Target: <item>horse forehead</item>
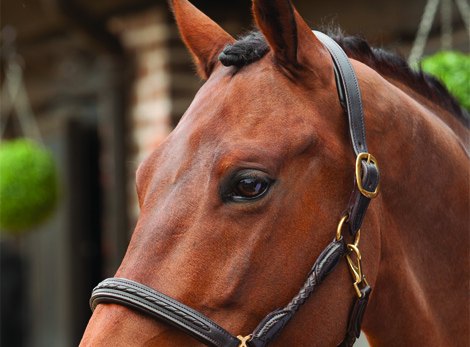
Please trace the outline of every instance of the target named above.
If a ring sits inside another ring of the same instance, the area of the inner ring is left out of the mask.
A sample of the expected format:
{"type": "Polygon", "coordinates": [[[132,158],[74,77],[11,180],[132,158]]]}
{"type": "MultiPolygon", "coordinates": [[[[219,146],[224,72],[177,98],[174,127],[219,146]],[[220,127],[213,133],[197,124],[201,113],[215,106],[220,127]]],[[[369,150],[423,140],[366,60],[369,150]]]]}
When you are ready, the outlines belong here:
{"type": "MultiPolygon", "coordinates": [[[[315,111],[299,102],[300,98],[295,94],[300,89],[267,64],[257,62],[258,66],[248,66],[234,74],[233,68],[220,68],[202,87],[174,131],[147,162],[145,166],[167,168],[170,172],[199,168],[200,163],[214,163],[220,160],[229,161],[242,159],[270,158],[274,161],[278,158],[293,152],[301,151],[312,144],[316,138],[315,111]]],[[[161,173],[169,171],[161,169],[161,173]]]]}
{"type": "Polygon", "coordinates": [[[239,141],[248,140],[261,140],[265,139],[269,141],[275,136],[277,142],[287,141],[290,135],[298,137],[303,130],[313,132],[311,117],[315,110],[310,109],[299,96],[299,85],[292,82],[271,66],[258,61],[259,66],[247,66],[235,74],[232,68],[223,68],[201,88],[187,112],[181,125],[188,136],[195,138],[206,137],[226,140],[233,136],[239,141]]]}

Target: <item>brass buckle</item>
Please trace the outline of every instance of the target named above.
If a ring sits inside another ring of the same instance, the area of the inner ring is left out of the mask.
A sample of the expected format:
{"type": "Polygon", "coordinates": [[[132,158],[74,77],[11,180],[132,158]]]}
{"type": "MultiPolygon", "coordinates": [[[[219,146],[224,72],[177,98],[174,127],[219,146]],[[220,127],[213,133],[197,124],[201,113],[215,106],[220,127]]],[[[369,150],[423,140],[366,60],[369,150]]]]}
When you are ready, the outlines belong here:
{"type": "Polygon", "coordinates": [[[363,187],[362,180],[362,160],[367,160],[367,164],[368,163],[372,162],[378,169],[378,165],[377,161],[374,156],[373,157],[370,153],[362,152],[357,156],[356,160],[355,171],[356,183],[358,188],[362,195],[371,199],[376,197],[379,191],[379,185],[377,185],[376,189],[372,192],[367,190],[363,187]]]}
{"type": "Polygon", "coordinates": [[[244,337],[240,335],[237,336],[238,340],[240,340],[240,345],[239,343],[238,347],[248,347],[247,342],[251,339],[252,335],[251,334],[244,337]]]}
{"type": "MultiPolygon", "coordinates": [[[[362,272],[361,254],[359,248],[358,249],[359,236],[356,236],[355,244],[348,244],[347,247],[350,253],[346,255],[346,257],[350,271],[354,281],[353,286],[359,298],[363,297],[359,286],[364,282],[368,287],[368,283],[362,272]],[[354,261],[350,254],[354,253],[356,262],[354,261]]],[[[358,234],[359,235],[359,231],[358,234]]]]}

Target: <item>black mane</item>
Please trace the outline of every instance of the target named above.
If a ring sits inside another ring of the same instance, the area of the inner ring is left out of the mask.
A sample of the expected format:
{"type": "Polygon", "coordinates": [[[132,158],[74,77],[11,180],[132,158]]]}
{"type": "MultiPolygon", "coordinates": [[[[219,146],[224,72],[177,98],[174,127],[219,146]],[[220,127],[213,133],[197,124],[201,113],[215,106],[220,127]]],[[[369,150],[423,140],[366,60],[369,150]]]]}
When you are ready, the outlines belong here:
{"type": "MultiPolygon", "coordinates": [[[[346,36],[337,30],[335,31],[328,31],[328,35],[331,37],[339,44],[349,57],[357,60],[369,66],[382,75],[401,81],[420,94],[452,113],[468,127],[470,124],[470,116],[458,103],[438,79],[422,71],[421,69],[417,70],[412,69],[403,57],[380,48],[371,47],[365,39],[357,36],[346,36]]],[[[241,67],[248,65],[261,59],[269,51],[269,47],[265,40],[264,36],[258,31],[252,31],[234,43],[226,46],[220,55],[219,59],[223,65],[241,67]]]]}

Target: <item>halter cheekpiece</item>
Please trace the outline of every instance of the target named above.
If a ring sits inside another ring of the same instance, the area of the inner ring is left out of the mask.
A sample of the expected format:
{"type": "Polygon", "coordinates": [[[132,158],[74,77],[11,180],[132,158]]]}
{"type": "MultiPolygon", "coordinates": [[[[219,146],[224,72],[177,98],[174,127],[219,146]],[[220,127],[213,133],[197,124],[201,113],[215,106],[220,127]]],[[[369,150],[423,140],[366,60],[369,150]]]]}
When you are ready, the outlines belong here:
{"type": "Polygon", "coordinates": [[[328,50],[333,60],[336,83],[340,101],[348,117],[349,132],[353,149],[356,156],[355,182],[348,206],[338,225],[334,239],[325,248],[316,260],[299,292],[287,305],[268,314],[251,334],[234,336],[199,312],[145,285],[123,278],[109,278],[100,283],[92,292],[90,306],[93,311],[99,303],[117,303],[134,309],[175,327],[190,335],[209,346],[222,347],[263,347],[273,341],[312,293],[334,269],[344,255],[353,279],[353,287],[357,295],[350,311],[346,335],[340,347],[352,346],[359,335],[362,320],[371,290],[362,270],[359,246],[361,225],[371,199],[377,195],[379,186],[379,172],[377,161],[368,151],[366,140],[361,95],[357,79],[352,66],[346,54],[335,41],[323,33],[315,31],[316,36],[328,50]],[[344,228],[347,228],[354,242],[347,245],[342,235],[344,228]]]}

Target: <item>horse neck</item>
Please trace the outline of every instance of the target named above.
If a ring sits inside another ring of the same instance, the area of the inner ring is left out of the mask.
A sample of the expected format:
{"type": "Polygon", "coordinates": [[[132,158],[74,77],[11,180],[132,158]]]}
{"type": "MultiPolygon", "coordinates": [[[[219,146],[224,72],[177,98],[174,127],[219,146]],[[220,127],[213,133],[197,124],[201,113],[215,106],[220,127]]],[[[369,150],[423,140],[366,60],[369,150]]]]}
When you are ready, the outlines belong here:
{"type": "Polygon", "coordinates": [[[448,124],[444,121],[453,115],[436,116],[437,107],[432,108],[412,97],[413,91],[402,89],[375,75],[375,82],[364,83],[363,94],[365,110],[375,110],[366,116],[371,151],[378,158],[381,171],[381,197],[370,205],[380,217],[381,256],[374,291],[365,318],[363,327],[372,345],[389,346],[408,346],[423,345],[430,346],[465,345],[468,334],[468,265],[461,262],[468,260],[469,235],[468,231],[469,193],[468,147],[469,131],[455,119],[448,124]]]}

